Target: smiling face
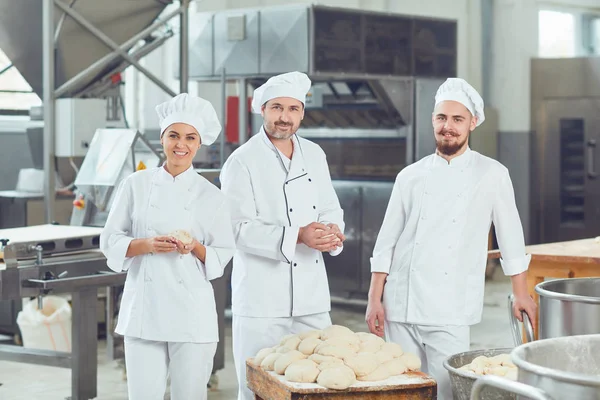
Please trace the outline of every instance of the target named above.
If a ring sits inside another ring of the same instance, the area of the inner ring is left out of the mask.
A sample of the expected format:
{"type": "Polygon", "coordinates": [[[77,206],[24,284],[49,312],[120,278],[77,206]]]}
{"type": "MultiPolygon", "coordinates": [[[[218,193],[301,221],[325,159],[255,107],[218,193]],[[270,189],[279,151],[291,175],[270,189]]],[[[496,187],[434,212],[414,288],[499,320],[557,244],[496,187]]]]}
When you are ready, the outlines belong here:
{"type": "Polygon", "coordinates": [[[473,116],[467,108],[459,102],[451,101],[444,101],[436,105],[432,118],[437,150],[441,155],[452,156],[465,150],[468,145],[468,139],[471,132],[475,129],[477,122],[477,118],[473,116]]]}
{"type": "Polygon", "coordinates": [[[178,169],[183,168],[188,169],[192,164],[193,159],[201,145],[200,135],[194,127],[190,125],[182,123],[174,123],[165,130],[161,138],[161,142],[167,160],[167,164],[178,169]]]}
{"type": "Polygon", "coordinates": [[[273,138],[285,140],[290,138],[297,131],[304,116],[304,108],[303,103],[296,99],[287,97],[280,97],[268,101],[262,108],[262,114],[264,121],[264,127],[267,134],[273,138]]]}

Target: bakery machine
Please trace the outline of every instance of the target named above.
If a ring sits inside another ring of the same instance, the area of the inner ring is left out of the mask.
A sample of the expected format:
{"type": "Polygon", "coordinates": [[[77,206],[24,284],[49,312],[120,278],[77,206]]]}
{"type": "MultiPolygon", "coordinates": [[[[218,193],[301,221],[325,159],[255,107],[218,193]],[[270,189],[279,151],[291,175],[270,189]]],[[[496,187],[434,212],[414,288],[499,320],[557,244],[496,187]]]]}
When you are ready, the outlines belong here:
{"type": "Polygon", "coordinates": [[[38,300],[38,308],[42,308],[44,295],[53,294],[70,294],[72,302],[71,352],[62,352],[28,348],[12,345],[0,345],[0,360],[28,363],[72,369],[72,400],[85,400],[95,398],[97,394],[97,301],[99,288],[123,285],[127,273],[114,273],[107,268],[105,258],[98,248],[101,228],[52,225],[35,226],[0,230],[2,260],[0,264],[0,300],[10,300],[19,301],[23,298],[31,297],[38,300]]]}
{"type": "Polygon", "coordinates": [[[531,219],[532,243],[547,243],[574,240],[600,236],[600,175],[600,82],[600,57],[558,59],[533,59],[531,63],[531,123],[532,135],[531,204],[531,219]]]}
{"type": "Polygon", "coordinates": [[[190,33],[190,78],[202,82],[220,82],[225,94],[226,83],[237,83],[239,97],[227,99],[227,151],[233,150],[258,130],[262,122],[261,115],[251,114],[243,99],[251,97],[252,91],[273,75],[293,71],[305,72],[313,83],[306,102],[304,119],[298,134],[319,144],[326,154],[334,186],[344,211],[347,237],[343,254],[326,259],[331,291],[339,299],[364,298],[369,286],[369,260],[389,199],[395,178],[400,170],[434,151],[435,142],[431,126],[431,117],[436,89],[447,77],[456,76],[457,38],[456,21],[314,5],[291,5],[278,7],[253,8],[201,13],[195,14],[190,33]],[[231,104],[243,104],[237,110],[231,104]]]}

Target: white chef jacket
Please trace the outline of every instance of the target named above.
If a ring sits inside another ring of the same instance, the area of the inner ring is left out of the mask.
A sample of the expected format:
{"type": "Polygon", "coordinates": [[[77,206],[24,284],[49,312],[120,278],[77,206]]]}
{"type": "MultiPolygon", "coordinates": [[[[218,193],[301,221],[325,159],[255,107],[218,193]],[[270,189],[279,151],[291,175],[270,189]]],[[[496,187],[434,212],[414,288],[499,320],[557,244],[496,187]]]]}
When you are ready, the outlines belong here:
{"type": "MultiPolygon", "coordinates": [[[[325,224],[335,223],[344,231],[343,212],[332,184],[325,154],[317,144],[293,135],[294,147],[290,168],[262,128],[260,132],[233,152],[224,165],[220,177],[222,190],[229,198],[237,248],[233,261],[232,282],[232,312],[236,315],[250,317],[291,317],[330,311],[330,296],[327,276],[322,253],[303,244],[297,244],[299,228],[315,221],[325,224]]],[[[342,247],[329,253],[334,256],[342,252],[342,247]]]]}
{"type": "Polygon", "coordinates": [[[223,194],[220,190],[194,171],[192,167],[174,178],[162,167],[137,172],[124,179],[120,185],[100,239],[100,247],[107,258],[107,264],[114,271],[128,271],[116,329],[118,334],[156,341],[205,343],[218,341],[217,317],[213,289],[209,280],[222,276],[225,267],[233,255],[235,246],[229,211],[223,194]],[[178,229],[187,230],[201,243],[206,246],[206,256],[204,264],[192,253],[181,255],[177,252],[140,255],[132,257],[125,257],[130,243],[133,239],[167,235],[178,229]]]}
{"type": "Polygon", "coordinates": [[[515,275],[527,270],[531,256],[525,254],[524,236],[514,197],[514,192],[508,171],[503,165],[468,148],[466,152],[448,162],[435,153],[403,169],[397,176],[381,229],[378,236],[371,260],[371,271],[388,273],[384,289],[383,302],[387,320],[426,325],[471,325],[480,322],[482,313],[489,230],[493,221],[502,256],[501,265],[506,275],[515,275]]]}

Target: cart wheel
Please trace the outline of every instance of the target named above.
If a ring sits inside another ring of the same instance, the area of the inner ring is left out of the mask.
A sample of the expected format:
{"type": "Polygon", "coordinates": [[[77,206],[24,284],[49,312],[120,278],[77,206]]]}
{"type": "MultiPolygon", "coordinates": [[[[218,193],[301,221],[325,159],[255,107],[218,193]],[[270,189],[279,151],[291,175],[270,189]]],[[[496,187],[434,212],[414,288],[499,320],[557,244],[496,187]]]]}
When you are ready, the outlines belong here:
{"type": "Polygon", "coordinates": [[[211,391],[216,391],[218,390],[218,386],[219,380],[217,375],[213,373],[211,376],[207,385],[207,388],[211,391]]]}

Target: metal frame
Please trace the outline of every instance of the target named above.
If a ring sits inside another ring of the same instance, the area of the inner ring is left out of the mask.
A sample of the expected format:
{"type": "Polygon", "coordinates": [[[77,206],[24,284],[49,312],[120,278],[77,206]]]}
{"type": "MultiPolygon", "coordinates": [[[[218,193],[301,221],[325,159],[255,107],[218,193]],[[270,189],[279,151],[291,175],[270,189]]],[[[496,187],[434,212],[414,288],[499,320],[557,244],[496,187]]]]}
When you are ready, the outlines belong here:
{"type": "Polygon", "coordinates": [[[119,56],[136,68],[159,87],[172,96],[177,95],[159,79],[144,67],[130,54],[125,50],[163,25],[167,21],[175,17],[180,16],[181,31],[180,36],[180,93],[187,92],[189,76],[188,53],[189,40],[188,36],[189,16],[189,5],[191,0],[180,0],[181,4],[179,8],[167,16],[164,20],[156,22],[121,45],[116,43],[72,8],[74,1],[67,5],[63,0],[43,0],[43,82],[44,94],[43,98],[44,116],[44,162],[45,184],[44,191],[46,220],[49,224],[53,221],[55,200],[54,192],[55,180],[54,140],[55,136],[55,102],[57,98],[66,93],[73,87],[99,69],[104,67],[119,56]],[[57,89],[55,87],[55,38],[57,33],[54,24],[54,11],[55,6],[86,29],[113,51],[100,59],[57,89]]]}

